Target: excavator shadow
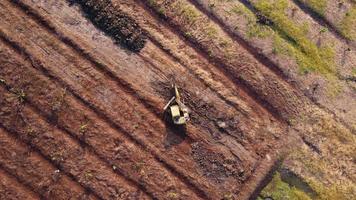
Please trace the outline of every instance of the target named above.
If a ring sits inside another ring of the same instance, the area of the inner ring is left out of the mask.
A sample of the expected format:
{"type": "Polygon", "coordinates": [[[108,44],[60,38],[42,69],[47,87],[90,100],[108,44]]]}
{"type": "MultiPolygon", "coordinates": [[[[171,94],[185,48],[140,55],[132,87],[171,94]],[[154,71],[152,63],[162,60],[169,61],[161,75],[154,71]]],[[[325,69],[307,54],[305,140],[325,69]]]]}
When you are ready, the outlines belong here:
{"type": "Polygon", "coordinates": [[[186,125],[178,125],[174,124],[172,120],[168,120],[171,118],[164,117],[165,121],[166,134],[164,142],[164,146],[167,148],[172,148],[170,147],[178,145],[181,143],[186,139],[187,135],[187,130],[186,125]]]}

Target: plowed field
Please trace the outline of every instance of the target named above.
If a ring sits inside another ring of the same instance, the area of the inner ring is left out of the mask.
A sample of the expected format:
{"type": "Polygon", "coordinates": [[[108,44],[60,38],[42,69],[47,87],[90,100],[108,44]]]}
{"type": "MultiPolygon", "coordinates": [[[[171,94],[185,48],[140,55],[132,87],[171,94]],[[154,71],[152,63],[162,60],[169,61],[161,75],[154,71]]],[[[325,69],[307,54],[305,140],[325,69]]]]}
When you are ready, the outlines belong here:
{"type": "MultiPolygon", "coordinates": [[[[355,78],[356,50],[352,31],[344,27],[356,25],[355,19],[335,17],[330,4],[321,11],[314,8],[308,1],[266,0],[216,1],[180,0],[1,0],[0,5],[0,199],[226,199],[248,199],[265,198],[282,199],[287,195],[308,199],[352,199],[356,196],[355,78]],[[173,82],[178,85],[184,102],[190,111],[191,121],[183,128],[174,127],[163,118],[163,108],[171,97],[170,88],[173,82]]],[[[345,13],[354,8],[354,1],[343,3],[345,13]]]]}

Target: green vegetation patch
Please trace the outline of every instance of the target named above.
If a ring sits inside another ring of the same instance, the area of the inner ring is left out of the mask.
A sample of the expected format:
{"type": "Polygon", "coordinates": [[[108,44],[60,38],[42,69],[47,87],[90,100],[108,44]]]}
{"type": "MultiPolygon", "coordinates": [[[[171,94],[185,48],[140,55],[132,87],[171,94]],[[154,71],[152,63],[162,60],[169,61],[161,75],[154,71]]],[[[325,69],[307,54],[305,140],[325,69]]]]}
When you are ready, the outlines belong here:
{"type": "Polygon", "coordinates": [[[324,15],[325,11],[327,7],[328,0],[304,0],[302,1],[306,4],[317,13],[321,15],[324,15]]]}
{"type": "Polygon", "coordinates": [[[340,30],[345,37],[352,41],[355,41],[356,39],[356,6],[354,5],[345,15],[339,26],[340,30]]]}
{"type": "Polygon", "coordinates": [[[248,30],[247,35],[250,38],[256,37],[259,38],[265,38],[272,34],[272,29],[268,26],[267,26],[257,23],[257,18],[255,14],[243,5],[242,4],[238,5],[233,6],[230,11],[229,14],[235,14],[240,16],[242,15],[247,21],[248,30]]]}
{"type": "MultiPolygon", "coordinates": [[[[328,77],[336,76],[336,72],[334,58],[334,51],[332,45],[319,47],[308,38],[307,35],[309,27],[308,24],[299,25],[292,21],[286,13],[286,9],[290,6],[288,0],[260,0],[255,3],[255,7],[264,15],[273,22],[272,28],[279,32],[281,39],[277,36],[275,39],[274,49],[275,53],[283,53],[290,56],[294,56],[299,66],[302,73],[313,72],[317,72],[328,77]]],[[[325,30],[319,32],[322,34],[325,30]]]]}
{"type": "Polygon", "coordinates": [[[281,176],[279,172],[277,172],[274,176],[272,180],[263,190],[260,195],[263,198],[261,199],[269,197],[276,200],[312,200],[305,192],[294,187],[289,185],[288,183],[282,181],[281,176]]]}

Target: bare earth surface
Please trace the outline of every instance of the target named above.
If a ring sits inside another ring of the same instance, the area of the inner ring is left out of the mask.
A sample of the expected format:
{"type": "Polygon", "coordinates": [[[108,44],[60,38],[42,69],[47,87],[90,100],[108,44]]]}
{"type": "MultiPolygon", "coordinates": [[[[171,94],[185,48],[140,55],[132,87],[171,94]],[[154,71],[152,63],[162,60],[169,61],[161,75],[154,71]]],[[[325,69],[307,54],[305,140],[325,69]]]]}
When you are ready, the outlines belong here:
{"type": "MultiPolygon", "coordinates": [[[[355,75],[356,60],[354,42],[343,34],[339,25],[342,18],[330,11],[334,4],[329,3],[324,17],[315,14],[305,1],[287,1],[286,16],[298,27],[309,22],[308,30],[302,37],[282,28],[283,23],[263,5],[273,5],[273,0],[210,1],[196,0],[80,0],[76,1],[52,0],[2,0],[0,7],[0,199],[223,199],[227,200],[264,198],[283,199],[287,194],[280,194],[281,190],[302,199],[352,199],[356,196],[355,75]],[[180,88],[184,102],[190,109],[191,120],[184,130],[173,127],[162,118],[163,107],[170,98],[170,86],[173,79],[180,88]],[[85,9],[83,1],[104,10],[98,16],[85,9]],[[314,68],[299,64],[306,59],[314,68]],[[311,57],[307,53],[327,60],[322,62],[311,57]],[[324,25],[331,30],[320,35],[324,25]],[[267,25],[258,22],[262,14],[267,25]],[[276,42],[288,49],[277,48],[276,42]],[[266,36],[256,36],[256,30],[266,36]],[[294,38],[293,48],[288,38],[294,38]],[[115,17],[123,19],[120,24],[115,17]],[[332,47],[332,56],[327,52],[332,47]]],[[[353,5],[352,1],[344,4],[349,7],[353,5]]]]}

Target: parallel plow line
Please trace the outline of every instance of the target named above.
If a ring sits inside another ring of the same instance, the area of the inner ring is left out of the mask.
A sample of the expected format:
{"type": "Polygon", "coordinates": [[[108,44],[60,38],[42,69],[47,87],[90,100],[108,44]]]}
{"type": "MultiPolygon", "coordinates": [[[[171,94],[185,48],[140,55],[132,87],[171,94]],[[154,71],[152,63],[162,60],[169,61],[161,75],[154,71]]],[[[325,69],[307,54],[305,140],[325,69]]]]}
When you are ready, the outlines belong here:
{"type": "MultiPolygon", "coordinates": [[[[109,117],[100,110],[97,109],[96,105],[88,101],[83,98],[74,90],[66,83],[62,80],[52,75],[46,68],[41,65],[39,61],[34,59],[28,52],[17,43],[8,38],[12,37],[7,36],[2,32],[0,37],[9,44],[21,54],[23,54],[28,59],[36,63],[36,68],[40,71],[46,76],[58,83],[64,88],[66,88],[74,97],[80,101],[89,108],[95,112],[98,116],[109,124],[117,130],[124,133],[133,141],[138,144],[144,149],[149,150],[145,147],[152,145],[147,145],[144,141],[137,138],[130,133],[125,130],[115,122],[109,117]]],[[[161,163],[170,171],[177,177],[183,181],[189,186],[191,190],[195,191],[196,194],[206,199],[209,199],[207,194],[198,186],[189,178],[183,173],[178,170],[174,165],[167,163],[170,161],[165,161],[160,155],[153,150],[148,151],[153,155],[156,160],[161,163]]],[[[100,63],[98,63],[83,50],[78,47],[79,49],[85,56],[90,61],[100,65],[100,63]]],[[[71,40],[62,35],[60,37],[63,42],[69,45],[72,43],[71,40]]],[[[49,26],[50,30],[49,31],[52,32],[51,30],[55,30],[54,28],[49,26]]],[[[37,20],[44,22],[41,18],[37,20]]],[[[19,1],[15,3],[20,3],[19,1]]],[[[56,34],[57,37],[60,36],[56,34]]],[[[105,75],[109,74],[107,72],[105,75]]],[[[127,91],[127,87],[125,90],[127,91]]]]}
{"type": "Polygon", "coordinates": [[[302,11],[308,15],[316,22],[321,26],[324,26],[328,28],[335,37],[341,41],[346,43],[353,47],[355,47],[354,45],[350,44],[350,40],[344,36],[334,24],[328,20],[323,16],[315,11],[309,6],[303,3],[302,1],[298,0],[292,0],[302,11]]]}
{"type": "Polygon", "coordinates": [[[291,84],[288,80],[288,76],[284,73],[278,65],[257,49],[251,45],[248,41],[233,32],[230,27],[229,27],[220,19],[202,7],[199,3],[194,0],[187,0],[193,5],[201,12],[205,15],[212,21],[216,24],[223,30],[224,30],[226,34],[240,45],[248,52],[257,60],[263,65],[269,69],[286,82],[290,84],[291,84]]]}
{"type": "MultiPolygon", "coordinates": [[[[81,145],[91,149],[94,154],[102,160],[107,163],[109,167],[116,165],[115,162],[110,161],[110,157],[104,153],[106,151],[102,151],[94,146],[87,142],[85,138],[82,138],[78,132],[73,128],[67,126],[60,123],[56,123],[56,127],[67,134],[73,137],[73,139],[77,140],[81,145]]],[[[131,144],[137,145],[140,150],[153,154],[148,148],[144,148],[149,145],[144,146],[142,141],[140,139],[136,139],[130,134],[126,131],[119,127],[114,123],[105,120],[103,116],[95,111],[94,112],[100,119],[106,122],[108,127],[115,130],[121,134],[124,140],[128,140],[131,144]]],[[[29,97],[26,102],[31,106],[42,116],[50,123],[53,123],[52,114],[45,110],[49,110],[44,106],[39,106],[35,101],[35,100],[29,97]]],[[[21,47],[17,46],[17,43],[11,42],[13,46],[17,51],[25,57],[25,59],[32,63],[33,67],[37,69],[41,64],[36,60],[21,47]]],[[[114,171],[124,177],[129,181],[134,182],[139,185],[141,190],[154,196],[153,193],[156,191],[152,191],[147,188],[145,188],[139,180],[133,180],[125,171],[118,168],[114,171]]],[[[178,175],[171,172],[171,170],[167,167],[170,167],[163,162],[163,158],[154,157],[155,162],[160,164],[168,170],[174,176],[179,180],[178,175]]],[[[82,106],[78,110],[90,109],[90,106],[88,109],[88,104],[81,102],[82,106]]],[[[107,135],[102,138],[98,138],[104,140],[114,136],[107,135]]],[[[75,93],[71,93],[73,96],[74,101],[77,100],[75,93]]],[[[0,38],[6,42],[10,42],[5,38],[1,37],[0,33],[0,38]]],[[[66,87],[61,88],[66,88],[67,92],[71,92],[70,88],[66,87]]],[[[46,77],[51,77],[51,75],[45,74],[46,77]]],[[[49,80],[56,82],[56,80],[51,79],[49,80]]],[[[78,104],[74,104],[75,107],[78,107],[78,104]]],[[[86,118],[86,116],[81,117],[79,118],[86,118]]],[[[66,98],[70,98],[68,94],[66,98]]],[[[189,183],[187,187],[189,189],[189,183]]],[[[90,112],[89,110],[85,112],[90,112]]],[[[75,112],[71,114],[76,114],[75,112]]]]}
{"type": "MultiPolygon", "coordinates": [[[[81,163],[83,171],[86,167],[85,173],[89,173],[93,170],[98,170],[98,177],[113,171],[111,166],[105,163],[99,156],[92,152],[86,153],[83,142],[77,139],[69,133],[65,132],[67,134],[60,134],[68,138],[66,138],[56,141],[57,137],[53,137],[53,147],[51,150],[48,146],[41,144],[37,144],[28,136],[21,137],[20,130],[21,133],[27,131],[17,127],[10,121],[5,121],[9,119],[2,119],[1,126],[6,130],[18,136],[24,142],[35,149],[39,153],[49,162],[66,173],[65,174],[70,177],[87,190],[94,194],[97,198],[104,199],[108,198],[111,195],[118,195],[116,194],[105,194],[106,190],[96,191],[102,189],[101,186],[95,185],[94,178],[83,182],[83,177],[72,172],[71,173],[70,163],[80,163],[78,160],[86,160],[86,164],[81,163]],[[62,160],[61,151],[60,149],[71,150],[71,145],[74,146],[72,150],[73,155],[68,155],[68,158],[62,160]],[[79,152],[83,153],[82,158],[78,157],[72,158],[70,157],[79,152]],[[54,152],[47,152],[50,150],[54,152]],[[67,145],[65,140],[67,140],[67,145]],[[107,169],[101,170],[103,168],[107,169]]],[[[112,182],[105,182],[107,186],[118,186],[128,191],[130,190],[124,187],[129,185],[130,187],[134,184],[133,181],[118,172],[115,172],[122,177],[118,178],[113,176],[112,179],[116,180],[112,182]],[[127,182],[125,186],[121,186],[121,179],[125,178],[127,182]]],[[[22,110],[32,114],[32,116],[23,116],[22,111],[21,111],[20,116],[25,118],[30,119],[37,115],[42,118],[41,113],[38,109],[29,103],[21,106],[23,106],[22,110]]],[[[42,120],[43,126],[50,126],[50,120],[46,119],[39,119],[39,121],[42,120]]],[[[36,138],[37,143],[38,142],[42,141],[41,138],[36,138]]],[[[137,186],[145,193],[145,188],[140,188],[140,185],[137,186]]],[[[54,136],[59,135],[53,131],[54,136]]],[[[58,132],[64,132],[60,128],[58,132]]],[[[29,125],[26,121],[26,126],[29,125]]],[[[147,195],[150,196],[149,192],[147,195]]]]}
{"type": "MultiPolygon", "coordinates": [[[[21,199],[36,200],[40,199],[39,194],[35,193],[32,189],[20,182],[20,180],[16,177],[9,173],[0,166],[0,198],[3,199],[21,199]]],[[[1,129],[0,132],[1,134],[1,129]]]]}
{"type": "MultiPolygon", "coordinates": [[[[91,149],[112,166],[116,165],[119,171],[121,162],[111,162],[116,156],[114,152],[117,151],[113,146],[115,146],[115,142],[120,135],[123,141],[130,141],[127,147],[128,149],[132,149],[132,144],[138,146],[138,149],[133,151],[140,155],[144,154],[145,149],[141,148],[139,144],[133,141],[121,132],[117,133],[113,127],[96,118],[95,114],[87,114],[85,105],[76,102],[74,97],[69,94],[65,96],[66,107],[70,107],[71,111],[66,108],[66,113],[71,113],[71,119],[63,119],[59,116],[55,123],[57,127],[71,135],[82,142],[84,147],[87,143],[91,149]],[[86,140],[86,137],[78,133],[79,127],[73,127],[73,123],[79,123],[76,121],[83,121],[79,119],[85,119],[85,124],[88,124],[87,128],[90,133],[90,140],[86,140]],[[103,148],[97,148],[95,147],[97,143],[104,145],[103,148]],[[97,123],[92,125],[92,127],[90,122],[96,121],[97,123]],[[91,132],[95,129],[95,133],[91,132]],[[101,132],[105,129],[105,133],[101,132]]],[[[8,78],[3,77],[4,80],[10,79],[10,77],[20,76],[29,77],[26,81],[25,87],[27,88],[26,91],[29,103],[41,111],[42,116],[46,117],[50,121],[54,113],[51,109],[50,105],[52,104],[47,96],[43,97],[42,90],[45,94],[46,88],[41,85],[45,85],[49,88],[61,88],[48,81],[42,81],[46,77],[36,74],[37,70],[33,69],[28,69],[20,62],[21,67],[17,66],[15,70],[5,69],[10,67],[4,67],[4,71],[0,70],[0,74],[4,74],[8,78]],[[47,103],[42,103],[43,98],[47,103]],[[5,72],[11,70],[10,74],[5,72]],[[37,89],[36,88],[42,87],[41,89],[37,89]],[[29,88],[35,88],[36,90],[32,89],[29,88]],[[36,101],[41,102],[41,103],[37,103],[36,101]]],[[[147,158],[141,158],[149,163],[153,163],[152,167],[155,168],[162,167],[157,176],[163,179],[166,175],[158,176],[162,173],[165,173],[175,178],[174,174],[170,174],[168,168],[165,172],[164,167],[158,160],[150,161],[150,158],[147,154],[147,158]]],[[[124,174],[130,177],[128,174],[132,174],[131,167],[123,167],[123,172],[120,174],[124,174]]],[[[166,181],[166,186],[174,184],[177,188],[179,186],[178,179],[170,182],[166,181]]],[[[12,87],[21,88],[23,84],[17,82],[9,83],[12,87]]],[[[162,191],[164,189],[155,188],[152,192],[162,191]]],[[[37,65],[35,60],[33,60],[32,67],[36,68],[37,65]]],[[[30,58],[26,58],[30,67],[31,65],[30,58]]],[[[136,178],[136,182],[140,183],[144,181],[136,178]]],[[[132,161],[129,157],[127,161],[132,161]]]]}
{"type": "MultiPolygon", "coordinates": [[[[83,188],[75,179],[72,175],[66,173],[60,172],[61,177],[59,185],[56,183],[42,184],[47,182],[44,180],[52,175],[47,174],[48,170],[44,170],[43,167],[52,168],[51,172],[55,173],[55,169],[61,169],[45,156],[37,149],[33,148],[33,144],[23,141],[19,144],[23,147],[17,147],[20,148],[25,148],[25,150],[28,145],[26,152],[31,153],[32,160],[33,159],[39,160],[33,164],[34,169],[38,170],[36,174],[40,176],[39,179],[40,183],[32,183],[28,181],[32,178],[31,174],[25,175],[17,173],[16,174],[16,170],[22,170],[26,173],[25,163],[22,163],[22,169],[18,168],[20,167],[11,168],[4,163],[6,160],[1,160],[1,168],[16,178],[20,183],[24,185],[31,190],[36,192],[43,198],[50,198],[53,196],[46,192],[46,188],[50,188],[52,186],[64,192],[73,197],[78,197],[83,195],[88,192],[95,196],[91,196],[91,199],[100,199],[93,193],[89,190],[83,188]],[[82,194],[75,194],[75,189],[78,190],[79,189],[82,194]],[[64,188],[59,188],[61,186],[64,188]]],[[[12,141],[13,145],[8,146],[7,149],[12,150],[15,154],[18,141],[13,137],[17,136],[20,137],[19,133],[13,132],[4,126],[0,122],[0,134],[2,138],[6,137],[12,141]]],[[[24,162],[29,163],[34,161],[24,159],[24,162]]],[[[18,160],[13,163],[20,165],[21,164],[18,160]]],[[[2,86],[0,86],[0,90],[3,90],[2,86]]],[[[0,141],[3,143],[6,141],[2,140],[0,141]]],[[[3,145],[2,148],[6,148],[3,145]]]]}
{"type": "MultiPolygon", "coordinates": [[[[61,40],[63,41],[63,39],[65,43],[68,44],[72,43],[71,40],[60,34],[59,34],[56,32],[56,35],[62,38],[61,40]]],[[[87,102],[86,104],[87,106],[90,105],[90,107],[95,109],[95,105],[92,104],[87,102]]],[[[105,70],[104,72],[106,75],[109,74],[111,78],[111,76],[116,76],[114,75],[110,75],[111,73],[112,72],[108,71],[105,70]]],[[[49,23],[44,20],[40,18],[39,20],[43,22],[40,23],[49,23]]],[[[130,91],[127,92],[132,95],[134,91],[131,88],[130,91]]],[[[145,107],[151,110],[151,105],[147,106],[147,104],[145,107]]],[[[74,93],[75,92],[68,87],[66,88],[69,88],[69,91],[74,94],[74,93]]],[[[96,59],[91,58],[92,62],[94,61],[96,63],[98,62],[94,60],[96,59]]],[[[50,28],[54,31],[56,31],[55,28],[54,27],[50,28]]],[[[124,82],[125,86],[121,86],[125,88],[127,87],[127,86],[126,82],[125,84],[124,82]]],[[[80,95],[74,95],[76,96],[80,98],[80,95]]],[[[115,78],[115,81],[119,81],[114,77],[112,78],[115,78]]],[[[100,113],[103,111],[95,111],[100,113]]],[[[81,49],[80,49],[81,52],[85,51],[81,49]]],[[[45,74],[48,76],[49,76],[49,73],[45,74]]],[[[54,77],[52,76],[51,76],[52,78],[54,77]]],[[[59,79],[55,80],[58,81],[58,80],[59,79]]],[[[133,96],[136,97],[136,95],[133,96]]],[[[51,27],[50,25],[49,27],[51,27]]],[[[78,48],[80,48],[79,46],[78,48]]],[[[101,113],[100,115],[102,115],[101,113]]],[[[142,103],[142,100],[141,101],[142,103]]]]}
{"type": "MultiPolygon", "coordinates": [[[[74,91],[69,89],[70,92],[74,94],[73,92],[74,91]]],[[[131,91],[134,91],[132,90],[127,93],[132,94],[131,91]]],[[[125,86],[127,85],[123,86],[125,88],[128,86],[125,86]]],[[[48,73],[45,75],[48,76],[48,73]]],[[[148,108],[150,109],[149,105],[148,108]]],[[[94,60],[96,63],[95,59],[94,60]]],[[[100,112],[102,111],[97,111],[100,112]]],[[[56,79],[55,81],[57,81],[56,79]]],[[[86,105],[88,105],[87,103],[86,105]]],[[[95,107],[94,105],[93,107],[95,107]]],[[[97,112],[96,110],[95,112],[97,112]]],[[[64,36],[63,35],[63,37],[64,37],[64,36]]],[[[80,48],[80,47],[79,46],[79,48],[80,48]]],[[[83,50],[82,49],[82,51],[83,51],[83,50]]],[[[125,82],[125,84],[126,84],[126,83],[125,82]]],[[[79,96],[79,95],[78,94],[78,96],[79,96]]],[[[90,103],[89,102],[89,104],[90,104],[90,103]]],[[[105,115],[105,114],[104,113],[104,115],[105,115]]]]}
{"type": "MultiPolygon", "coordinates": [[[[23,3],[18,2],[22,8],[38,22],[50,30],[61,40],[68,45],[73,47],[74,49],[78,51],[80,55],[89,60],[98,70],[104,74],[109,76],[112,80],[119,83],[118,86],[123,90],[129,95],[137,99],[140,103],[144,105],[146,109],[155,115],[163,123],[161,113],[162,111],[160,107],[152,100],[143,96],[132,87],[132,85],[115,74],[109,67],[104,64],[97,61],[93,56],[67,36],[59,31],[51,22],[43,16],[36,11],[31,8],[23,3]]],[[[187,137],[189,140],[189,142],[200,140],[203,140],[200,138],[191,138],[191,134],[188,134],[187,137]]],[[[235,139],[239,139],[236,136],[228,132],[226,133],[235,139]]],[[[238,111],[240,110],[236,105],[232,106],[238,111]]],[[[151,68],[155,68],[152,64],[148,62],[151,68]]],[[[201,80],[202,79],[193,74],[196,78],[201,80]]],[[[229,101],[225,98],[222,98],[223,101],[229,101]]],[[[215,91],[213,87],[209,86],[209,88],[215,91]]],[[[215,93],[219,96],[223,96],[219,93],[215,93]]],[[[198,128],[197,130],[191,132],[199,132],[198,128]]],[[[204,80],[202,84],[207,84],[204,80]]],[[[157,42],[152,41],[154,45],[157,42]]],[[[218,128],[215,123],[215,128],[219,129],[218,128]]],[[[199,127],[204,130],[204,127],[199,127]]],[[[143,58],[139,54],[139,57],[143,58]]]]}
{"type": "MultiPolygon", "coordinates": [[[[259,50],[254,47],[247,41],[242,38],[232,31],[223,21],[213,14],[212,14],[202,6],[195,0],[187,0],[213,21],[225,30],[230,36],[232,38],[236,41],[241,44],[244,48],[246,43],[246,50],[250,51],[251,48],[251,54],[255,56],[256,59],[260,61],[260,63],[271,69],[276,75],[280,76],[282,80],[290,85],[294,90],[299,91],[298,86],[294,81],[289,80],[288,76],[282,72],[280,67],[266,55],[259,53],[259,50]]],[[[350,130],[354,129],[342,119],[336,115],[336,113],[320,103],[316,99],[310,98],[308,96],[305,92],[304,95],[308,97],[308,99],[320,108],[333,116],[337,121],[341,123],[350,130]]],[[[239,0],[243,5],[256,15],[258,11],[251,3],[249,0],[239,0]]],[[[335,35],[335,37],[343,42],[349,43],[346,38],[343,37],[338,30],[334,27],[335,31],[337,31],[341,36],[335,35]]],[[[324,26],[323,23],[315,19],[315,20],[320,26],[324,26]]],[[[333,33],[333,27],[328,27],[333,33]]],[[[278,30],[276,33],[281,34],[278,30]]],[[[295,1],[300,1],[298,0],[292,0],[295,1]]]]}
{"type": "MultiPolygon", "coordinates": [[[[71,47],[81,56],[85,59],[89,61],[97,70],[106,76],[111,80],[117,83],[117,86],[127,94],[138,100],[140,104],[144,105],[144,106],[149,112],[153,114],[163,123],[162,116],[162,111],[160,107],[154,101],[149,98],[144,97],[135,90],[130,83],[121,78],[106,65],[97,61],[95,57],[88,52],[78,44],[59,30],[49,21],[43,16],[29,6],[22,2],[15,0],[11,0],[11,2],[18,6],[29,15],[37,22],[47,29],[60,40],[67,45],[71,47]]],[[[229,105],[233,104],[220,94],[216,93],[220,97],[229,105]]],[[[198,138],[192,138],[188,133],[187,137],[190,143],[194,141],[198,138]]],[[[206,82],[202,81],[208,87],[214,91],[217,91],[210,86],[207,85],[206,82]]],[[[235,105],[232,106],[238,111],[240,110],[235,105]]],[[[153,44],[157,44],[156,40],[152,40],[153,44]]],[[[161,48],[161,46],[157,46],[164,51],[167,52],[167,50],[161,48]]],[[[149,63],[150,67],[154,68],[153,64],[149,63]]],[[[196,76],[196,78],[201,80],[202,79],[196,76]]],[[[139,54],[139,57],[143,58],[139,54]]],[[[177,59],[174,56],[173,59],[177,59]]]]}
{"type": "MultiPolygon", "coordinates": [[[[209,53],[205,47],[197,41],[193,39],[183,36],[185,35],[180,26],[180,24],[175,23],[170,20],[165,20],[159,17],[156,11],[148,5],[147,0],[133,0],[139,4],[144,9],[148,11],[154,17],[162,22],[168,29],[172,29],[182,37],[187,39],[185,40],[192,44],[188,45],[195,48],[197,52],[198,52],[216,66],[216,69],[223,73],[224,75],[242,89],[247,94],[254,99],[272,115],[272,116],[283,124],[286,124],[286,119],[282,116],[281,112],[274,107],[270,102],[260,95],[252,85],[247,81],[237,75],[238,71],[247,70],[243,67],[239,67],[239,69],[235,69],[231,65],[227,64],[219,58],[215,57],[209,57],[209,53]]],[[[291,84],[283,79],[281,79],[279,75],[273,72],[274,71],[267,67],[262,70],[266,69],[266,73],[268,75],[270,71],[278,80],[282,80],[287,85],[285,86],[291,87],[291,84]]],[[[291,90],[295,95],[300,96],[299,91],[295,90],[291,90]]],[[[229,35],[226,30],[222,29],[223,32],[229,35]]],[[[263,62],[260,64],[264,66],[263,62]]],[[[249,54],[253,57],[255,56],[249,54]]],[[[220,28],[219,24],[217,24],[220,28]]]]}
{"type": "MultiPolygon", "coordinates": [[[[211,14],[201,6],[194,0],[187,0],[212,21],[216,24],[228,35],[235,41],[239,44],[254,57],[259,61],[259,63],[278,77],[284,83],[290,87],[292,91],[300,97],[301,93],[303,96],[304,103],[309,103],[309,102],[314,104],[326,112],[334,116],[337,121],[339,122],[350,130],[354,129],[342,119],[336,115],[336,113],[331,110],[314,99],[310,98],[304,93],[298,89],[298,87],[295,82],[288,80],[287,76],[283,73],[278,65],[266,56],[263,55],[254,47],[247,41],[231,31],[222,21],[212,14],[211,14]]],[[[255,89],[250,87],[248,82],[239,78],[235,77],[231,74],[231,70],[227,65],[220,61],[209,58],[206,51],[199,43],[188,38],[187,41],[192,44],[188,44],[197,50],[196,51],[203,55],[207,59],[211,61],[216,66],[221,66],[221,68],[217,67],[218,70],[222,71],[224,75],[238,85],[245,86],[241,87],[249,96],[253,97],[257,102],[268,110],[270,114],[274,116],[277,119],[283,124],[289,123],[280,115],[278,110],[273,107],[266,99],[259,97],[262,96],[255,92],[255,89]]],[[[161,21],[168,29],[171,29],[180,34],[180,36],[184,38],[184,34],[181,30],[179,26],[170,22],[161,19],[157,14],[155,10],[146,5],[145,0],[134,0],[146,10],[154,17],[161,21]]],[[[249,1],[245,0],[238,0],[254,13],[258,12],[249,1]]]]}

